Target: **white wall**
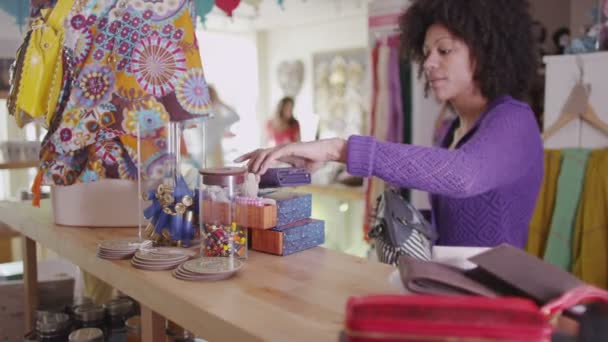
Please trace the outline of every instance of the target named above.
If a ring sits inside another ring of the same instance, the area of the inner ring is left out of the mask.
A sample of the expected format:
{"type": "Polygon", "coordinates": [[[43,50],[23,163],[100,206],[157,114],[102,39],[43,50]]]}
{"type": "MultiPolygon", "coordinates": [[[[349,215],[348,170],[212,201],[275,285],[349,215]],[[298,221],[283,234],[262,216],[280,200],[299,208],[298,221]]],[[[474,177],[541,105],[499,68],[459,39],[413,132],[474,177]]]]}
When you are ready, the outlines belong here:
{"type": "MultiPolygon", "coordinates": [[[[8,58],[6,57],[14,58],[17,49],[21,41],[23,34],[19,28],[16,24],[16,20],[5,12],[0,9],[0,58],[8,58]]],[[[10,1],[8,0],[0,0],[3,1],[10,1]]]]}
{"type": "Polygon", "coordinates": [[[225,103],[234,108],[240,117],[240,121],[231,129],[237,136],[223,141],[224,149],[230,152],[226,157],[231,161],[239,154],[247,152],[259,145],[259,134],[257,122],[257,113],[256,109],[258,97],[257,41],[255,33],[251,32],[240,33],[236,32],[223,32],[198,30],[197,33],[205,76],[207,81],[215,86],[219,96],[225,103]]]}
{"type": "Polygon", "coordinates": [[[332,21],[310,25],[264,31],[258,34],[260,62],[260,94],[266,95],[266,99],[261,99],[258,113],[261,125],[273,115],[277,103],[283,95],[278,83],[276,70],[279,64],[283,61],[301,60],[305,67],[305,74],[302,88],[296,99],[295,113],[300,122],[303,140],[310,140],[314,138],[316,121],[314,117],[313,94],[313,54],[321,52],[344,49],[367,47],[367,14],[362,11],[360,13],[338,18],[332,21]]]}
{"type": "MultiPolygon", "coordinates": [[[[544,128],[548,130],[558,119],[565,102],[573,87],[580,78],[579,62],[584,69],[583,82],[591,86],[589,102],[594,109],[598,117],[604,122],[608,122],[608,96],[608,77],[608,51],[588,54],[555,56],[545,57],[546,68],[545,109],[544,128]]],[[[575,119],[546,140],[545,148],[571,148],[575,147],[590,148],[605,148],[608,144],[608,136],[580,119],[575,119]]]]}

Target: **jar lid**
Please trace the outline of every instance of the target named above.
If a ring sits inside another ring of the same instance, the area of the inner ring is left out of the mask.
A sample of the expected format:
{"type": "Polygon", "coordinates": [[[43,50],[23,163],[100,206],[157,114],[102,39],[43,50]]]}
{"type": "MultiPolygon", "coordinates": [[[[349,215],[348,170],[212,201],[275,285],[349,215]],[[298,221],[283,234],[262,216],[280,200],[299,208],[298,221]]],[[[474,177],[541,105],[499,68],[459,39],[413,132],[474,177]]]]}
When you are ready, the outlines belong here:
{"type": "Polygon", "coordinates": [[[72,332],[69,336],[69,342],[102,342],[104,337],[101,329],[97,328],[82,328],[72,332]]]}
{"type": "Polygon", "coordinates": [[[37,310],[36,313],[36,320],[39,321],[47,318],[48,317],[55,317],[53,316],[57,313],[55,312],[43,310],[37,310]]]}
{"type": "Polygon", "coordinates": [[[125,321],[125,325],[129,331],[136,332],[140,332],[141,330],[141,320],[140,316],[133,316],[131,317],[125,321]]]}
{"type": "Polygon", "coordinates": [[[133,301],[127,298],[116,298],[104,304],[104,306],[110,316],[118,316],[125,315],[130,312],[133,306],[133,301]]]}
{"type": "Polygon", "coordinates": [[[85,322],[99,321],[103,319],[105,315],[105,310],[103,306],[95,304],[89,303],[91,304],[84,304],[79,306],[74,309],[74,315],[76,319],[80,321],[85,322]]]}
{"type": "Polygon", "coordinates": [[[48,334],[60,332],[64,331],[69,325],[69,316],[63,313],[41,312],[37,312],[36,327],[36,331],[41,334],[48,334]]]}
{"type": "Polygon", "coordinates": [[[202,169],[199,171],[202,176],[202,183],[206,185],[227,186],[233,184],[238,185],[244,183],[247,169],[242,167],[222,167],[220,168],[210,168],[202,169]]]}

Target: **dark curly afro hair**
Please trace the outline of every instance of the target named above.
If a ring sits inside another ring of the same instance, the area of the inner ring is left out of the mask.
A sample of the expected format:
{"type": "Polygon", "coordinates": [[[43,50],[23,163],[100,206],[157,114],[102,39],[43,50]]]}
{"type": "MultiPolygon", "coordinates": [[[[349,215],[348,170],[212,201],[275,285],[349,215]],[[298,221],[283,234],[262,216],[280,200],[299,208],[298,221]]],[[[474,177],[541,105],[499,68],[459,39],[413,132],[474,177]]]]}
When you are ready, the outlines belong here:
{"type": "Polygon", "coordinates": [[[401,39],[401,53],[406,58],[420,63],[419,77],[422,73],[422,66],[424,58],[423,47],[426,33],[429,27],[436,23],[441,24],[467,44],[476,63],[474,78],[478,83],[482,94],[490,100],[505,94],[525,101],[531,80],[536,72],[537,62],[535,56],[535,45],[532,33],[533,20],[529,12],[529,4],[527,0],[414,0],[400,19],[401,39]]]}

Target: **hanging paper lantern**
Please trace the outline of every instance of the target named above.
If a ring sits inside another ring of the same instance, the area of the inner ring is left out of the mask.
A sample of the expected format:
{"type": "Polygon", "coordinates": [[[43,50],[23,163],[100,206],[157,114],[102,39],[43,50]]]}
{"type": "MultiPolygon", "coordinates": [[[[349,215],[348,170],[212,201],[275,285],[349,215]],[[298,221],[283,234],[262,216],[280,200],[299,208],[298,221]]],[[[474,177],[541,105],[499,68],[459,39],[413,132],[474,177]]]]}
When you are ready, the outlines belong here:
{"type": "Polygon", "coordinates": [[[215,0],[197,0],[195,1],[196,9],[196,15],[200,17],[203,24],[205,23],[207,14],[211,12],[215,3],[215,0]]]}
{"type": "Polygon", "coordinates": [[[232,13],[238,6],[240,2],[240,0],[216,0],[216,6],[223,10],[229,17],[232,17],[232,13]]]}
{"type": "Polygon", "coordinates": [[[257,13],[259,11],[259,7],[262,0],[241,0],[244,2],[253,7],[257,13]]]}

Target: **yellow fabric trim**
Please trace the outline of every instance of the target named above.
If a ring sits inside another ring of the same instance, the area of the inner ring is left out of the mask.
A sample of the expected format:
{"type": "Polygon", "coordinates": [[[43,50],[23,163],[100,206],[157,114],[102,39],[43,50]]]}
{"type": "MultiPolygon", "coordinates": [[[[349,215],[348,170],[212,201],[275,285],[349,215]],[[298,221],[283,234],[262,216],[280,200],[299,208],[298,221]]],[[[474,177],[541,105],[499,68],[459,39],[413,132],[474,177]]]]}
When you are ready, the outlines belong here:
{"type": "Polygon", "coordinates": [[[561,154],[560,150],[545,150],[544,157],[544,176],[536,207],[529,225],[529,230],[528,239],[526,247],[526,251],[533,255],[542,258],[545,250],[547,237],[549,232],[555,202],[557,187],[557,183],[560,172],[561,164],[561,154]]]}

